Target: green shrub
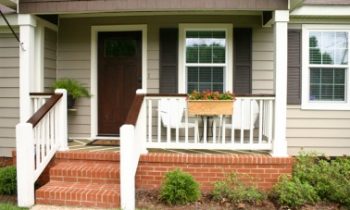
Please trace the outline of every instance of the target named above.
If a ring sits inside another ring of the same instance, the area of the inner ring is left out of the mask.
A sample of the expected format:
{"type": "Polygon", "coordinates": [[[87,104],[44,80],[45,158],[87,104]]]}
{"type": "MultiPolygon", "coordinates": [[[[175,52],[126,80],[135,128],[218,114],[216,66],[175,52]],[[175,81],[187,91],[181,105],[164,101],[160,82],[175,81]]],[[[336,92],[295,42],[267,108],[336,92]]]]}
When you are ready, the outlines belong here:
{"type": "Polygon", "coordinates": [[[231,173],[224,181],[220,181],[215,183],[214,185],[214,189],[212,193],[214,200],[224,200],[224,199],[236,204],[241,202],[245,202],[254,203],[264,200],[266,198],[265,194],[259,191],[256,187],[252,186],[248,186],[243,183],[240,181],[235,173],[231,173]]]}
{"type": "MultiPolygon", "coordinates": [[[[282,202],[281,196],[288,197],[294,197],[293,191],[286,187],[284,189],[281,185],[284,183],[296,188],[301,187],[301,185],[307,185],[313,188],[319,198],[324,201],[329,201],[341,204],[350,209],[350,158],[343,157],[339,157],[332,160],[326,157],[318,156],[314,153],[301,153],[298,157],[293,169],[293,177],[290,181],[283,180],[283,182],[278,184],[279,191],[275,191],[274,193],[278,202],[282,202]],[[292,194],[287,196],[287,193],[292,194]]],[[[306,200],[309,200],[305,198],[306,202],[311,202],[306,200]]],[[[285,202],[280,204],[286,204],[286,200],[285,202]]],[[[315,196],[311,195],[311,198],[315,196]]]]}
{"type": "Polygon", "coordinates": [[[0,194],[2,194],[11,195],[16,193],[17,186],[16,179],[16,170],[15,166],[7,166],[9,167],[0,168],[0,194]]]}
{"type": "Polygon", "coordinates": [[[16,205],[8,203],[0,203],[0,209],[3,210],[28,210],[28,208],[24,208],[18,207],[16,205]]]}
{"type": "Polygon", "coordinates": [[[160,199],[164,202],[168,204],[174,205],[192,203],[198,200],[200,196],[199,184],[195,181],[191,175],[178,169],[169,172],[165,175],[165,179],[161,187],[160,194],[160,199]]]}
{"type": "Polygon", "coordinates": [[[317,193],[313,187],[308,183],[304,183],[300,181],[296,176],[291,179],[286,176],[282,176],[280,180],[274,187],[272,192],[272,196],[276,199],[279,204],[289,206],[287,207],[295,208],[303,206],[301,205],[309,204],[313,204],[319,200],[317,193]]]}

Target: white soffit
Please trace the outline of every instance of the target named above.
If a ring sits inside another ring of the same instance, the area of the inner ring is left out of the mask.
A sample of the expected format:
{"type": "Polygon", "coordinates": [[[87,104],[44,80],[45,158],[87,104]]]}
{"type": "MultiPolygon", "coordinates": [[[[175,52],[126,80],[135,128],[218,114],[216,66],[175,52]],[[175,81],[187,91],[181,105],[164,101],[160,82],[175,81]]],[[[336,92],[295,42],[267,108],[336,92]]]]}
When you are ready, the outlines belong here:
{"type": "Polygon", "coordinates": [[[329,17],[331,16],[336,17],[350,17],[350,5],[348,6],[343,5],[341,6],[332,6],[326,5],[328,6],[322,5],[324,6],[304,6],[297,8],[290,13],[290,16],[310,16],[329,17]]]}

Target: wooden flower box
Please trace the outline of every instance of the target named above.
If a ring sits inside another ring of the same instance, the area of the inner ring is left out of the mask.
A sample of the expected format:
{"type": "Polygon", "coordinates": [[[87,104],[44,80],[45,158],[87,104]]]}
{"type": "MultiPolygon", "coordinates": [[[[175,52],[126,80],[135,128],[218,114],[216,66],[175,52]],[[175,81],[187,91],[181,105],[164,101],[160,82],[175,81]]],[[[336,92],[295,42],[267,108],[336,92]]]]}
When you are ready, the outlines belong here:
{"type": "Polygon", "coordinates": [[[188,113],[191,115],[203,115],[207,116],[220,115],[232,115],[233,111],[233,100],[188,100],[188,113]]]}

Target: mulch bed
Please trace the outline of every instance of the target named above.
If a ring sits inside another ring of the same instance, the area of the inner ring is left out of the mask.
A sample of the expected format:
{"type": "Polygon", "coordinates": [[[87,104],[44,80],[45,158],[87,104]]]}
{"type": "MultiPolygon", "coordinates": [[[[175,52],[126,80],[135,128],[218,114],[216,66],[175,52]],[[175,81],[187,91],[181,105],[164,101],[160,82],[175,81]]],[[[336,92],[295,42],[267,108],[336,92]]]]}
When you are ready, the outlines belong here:
{"type": "Polygon", "coordinates": [[[4,167],[6,166],[13,165],[13,162],[12,157],[0,157],[0,167],[4,167]]]}
{"type": "MultiPolygon", "coordinates": [[[[274,203],[268,200],[262,202],[254,205],[252,204],[242,203],[234,205],[228,202],[223,202],[213,201],[210,195],[202,195],[201,199],[195,203],[181,206],[170,206],[163,203],[159,201],[158,196],[158,191],[138,191],[136,195],[137,204],[136,202],[137,208],[146,210],[237,210],[289,210],[289,208],[275,205],[274,203]]],[[[302,207],[301,210],[343,210],[339,205],[330,203],[319,203],[313,206],[309,205],[302,207]]]]}

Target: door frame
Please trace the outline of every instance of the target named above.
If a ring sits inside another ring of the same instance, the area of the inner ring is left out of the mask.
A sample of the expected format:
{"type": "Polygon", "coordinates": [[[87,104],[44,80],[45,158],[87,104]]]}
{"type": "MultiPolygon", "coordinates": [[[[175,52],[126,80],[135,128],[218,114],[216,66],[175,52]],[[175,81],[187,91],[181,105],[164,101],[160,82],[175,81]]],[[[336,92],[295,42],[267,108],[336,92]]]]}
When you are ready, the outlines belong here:
{"type": "MultiPolygon", "coordinates": [[[[147,69],[147,24],[141,24],[139,25],[107,25],[91,26],[91,79],[90,83],[91,87],[91,109],[90,107],[91,115],[91,139],[98,139],[98,79],[98,32],[117,32],[140,31],[142,34],[142,75],[142,89],[147,91],[147,74],[148,76],[147,69]]],[[[117,137],[107,137],[112,139],[117,137]]],[[[106,136],[102,138],[107,138],[106,136]]]]}

